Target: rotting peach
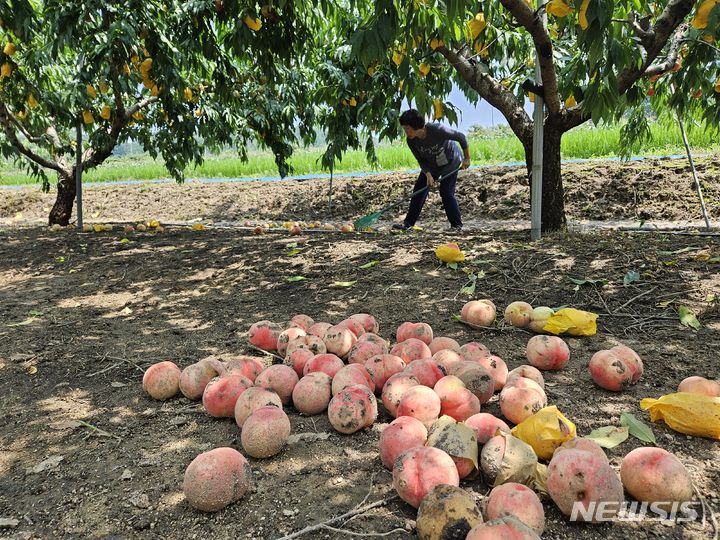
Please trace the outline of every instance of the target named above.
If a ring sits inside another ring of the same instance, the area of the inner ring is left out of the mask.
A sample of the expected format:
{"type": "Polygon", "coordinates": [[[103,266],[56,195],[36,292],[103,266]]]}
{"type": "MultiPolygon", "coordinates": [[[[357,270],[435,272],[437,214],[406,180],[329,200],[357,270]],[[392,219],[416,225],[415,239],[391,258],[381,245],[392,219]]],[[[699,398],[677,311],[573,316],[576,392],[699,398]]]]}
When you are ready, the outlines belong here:
{"type": "Polygon", "coordinates": [[[421,385],[417,385],[408,389],[402,396],[397,408],[397,417],[410,416],[419,420],[427,427],[440,417],[441,405],[440,397],[430,388],[421,385]]]}
{"type": "Polygon", "coordinates": [[[632,373],[632,379],[631,384],[635,384],[641,377],[644,371],[644,365],[639,355],[634,350],[627,346],[621,344],[608,349],[616,356],[623,360],[632,373]]]}
{"type": "Polygon", "coordinates": [[[298,377],[302,377],[305,364],[316,356],[311,350],[303,348],[294,351],[286,355],[285,364],[293,368],[298,375],[298,377]]]}
{"type": "Polygon", "coordinates": [[[471,300],[464,305],[461,311],[461,319],[475,326],[491,326],[496,318],[496,308],[493,302],[488,299],[483,299],[481,300],[471,300]]]}
{"type": "Polygon", "coordinates": [[[472,428],[475,432],[478,445],[483,445],[489,440],[496,435],[498,430],[508,433],[511,431],[508,425],[502,420],[489,413],[481,412],[471,416],[464,421],[465,425],[472,428]]]}
{"type": "Polygon", "coordinates": [[[331,388],[332,380],[330,376],[325,373],[320,371],[316,371],[303,376],[294,387],[292,397],[294,408],[302,414],[310,416],[322,413],[326,410],[332,397],[331,388]]]}
{"type": "Polygon", "coordinates": [[[677,391],[682,392],[694,393],[711,397],[720,397],[720,382],[712,380],[699,376],[693,376],[683,379],[679,385],[677,391]]]}
{"type": "Polygon", "coordinates": [[[352,331],[345,327],[337,325],[328,328],[323,338],[328,353],[334,354],[341,358],[347,357],[353,345],[357,340],[357,336],[352,331]]]}
{"type": "Polygon", "coordinates": [[[289,327],[297,327],[302,329],[307,333],[310,328],[316,323],[310,316],[303,314],[296,314],[290,319],[289,327]]]}
{"type": "Polygon", "coordinates": [[[500,394],[500,408],[503,416],[515,424],[520,423],[534,414],[547,405],[547,400],[538,392],[534,389],[514,386],[505,386],[500,394]]]}
{"type": "Polygon", "coordinates": [[[495,389],[495,381],[489,372],[479,364],[474,362],[463,361],[456,365],[450,374],[454,375],[463,381],[467,389],[477,396],[481,404],[488,402],[493,396],[495,389]]]}
{"type": "Polygon", "coordinates": [[[465,344],[460,347],[460,353],[466,361],[478,361],[481,359],[491,355],[490,351],[484,344],[477,342],[470,342],[465,344]]]}
{"type": "Polygon", "coordinates": [[[245,420],[241,433],[241,444],[246,453],[255,458],[267,458],[278,454],[286,444],[291,431],[291,426],[288,416],[282,409],[275,406],[265,406],[257,409],[245,420]]]}
{"type": "Polygon", "coordinates": [[[299,327],[290,327],[279,334],[277,342],[277,349],[278,355],[284,358],[285,356],[288,345],[291,341],[297,339],[297,338],[306,336],[306,331],[299,327]]]}
{"type": "Polygon", "coordinates": [[[383,350],[381,346],[375,343],[368,341],[362,341],[358,340],[351,348],[348,357],[348,363],[353,364],[365,364],[368,359],[375,356],[383,354],[383,350]]]}
{"type": "Polygon", "coordinates": [[[375,384],[370,374],[367,370],[364,365],[358,364],[349,364],[340,369],[332,379],[332,394],[335,395],[346,388],[357,384],[367,386],[374,394],[375,384]]]}
{"type": "Polygon", "coordinates": [[[554,312],[552,308],[545,306],[534,307],[530,317],[530,321],[528,328],[532,331],[538,333],[544,332],[544,327],[554,312]]]}
{"type": "Polygon", "coordinates": [[[381,394],[386,381],[394,374],[402,372],[405,368],[406,364],[402,359],[396,356],[388,354],[380,354],[370,358],[364,363],[365,367],[372,377],[375,384],[375,391],[376,395],[381,394]]]}
{"type": "Polygon", "coordinates": [[[432,355],[432,360],[442,367],[448,373],[452,372],[459,363],[464,361],[464,357],[458,353],[448,349],[443,349],[432,355]]]}
{"type": "Polygon", "coordinates": [[[459,354],[461,353],[460,346],[458,342],[454,339],[447,337],[434,337],[432,341],[430,342],[429,347],[433,355],[440,351],[445,349],[450,350],[459,354]]]}
{"type": "Polygon", "coordinates": [[[204,407],[209,414],[214,417],[233,417],[236,402],[240,395],[248,388],[253,387],[253,382],[246,377],[238,373],[230,373],[212,379],[206,386],[203,393],[202,402],[204,407]]]}
{"type": "Polygon", "coordinates": [[[690,501],[693,496],[693,486],[691,478],[687,470],[680,460],[673,454],[663,449],[656,447],[640,447],[629,452],[623,459],[620,470],[621,481],[627,491],[638,501],[654,503],[668,503],[661,506],[668,511],[674,502],[680,503],[690,501]]]}
{"type": "Polygon", "coordinates": [[[392,421],[382,432],[379,439],[379,445],[381,461],[386,468],[392,471],[397,456],[403,452],[411,448],[425,446],[428,434],[427,429],[423,423],[414,417],[408,416],[401,416],[392,421]]]}
{"type": "Polygon", "coordinates": [[[255,386],[261,387],[274,392],[279,396],[284,405],[290,404],[294,387],[299,380],[298,375],[294,369],[284,364],[277,364],[268,367],[262,372],[258,376],[255,381],[255,386]]]}
{"type": "Polygon", "coordinates": [[[512,383],[513,379],[521,377],[528,378],[534,381],[542,388],[544,388],[544,378],[541,372],[535,367],[527,365],[522,365],[515,368],[509,372],[506,381],[506,386],[512,383]]]}
{"type": "Polygon", "coordinates": [[[355,319],[349,318],[342,321],[335,326],[337,326],[349,329],[357,337],[359,337],[366,333],[366,331],[362,323],[355,319]]]}
{"type": "Polygon", "coordinates": [[[277,344],[278,338],[283,329],[277,324],[267,320],[255,322],[250,328],[248,334],[249,343],[258,348],[267,351],[277,350],[277,344]]]}
{"type": "Polygon", "coordinates": [[[416,447],[406,450],[397,457],[393,469],[393,485],[400,498],[412,506],[417,508],[430,490],[437,485],[444,484],[459,486],[459,477],[455,463],[446,452],[432,447],[416,447]]]}
{"type": "Polygon", "coordinates": [[[607,455],[601,446],[594,441],[581,437],[576,437],[564,442],[557,448],[553,451],[553,457],[562,451],[571,450],[577,450],[589,452],[609,462],[607,455]]]}
{"type": "Polygon", "coordinates": [[[379,325],[376,319],[373,315],[366,313],[359,313],[357,314],[353,314],[348,318],[358,321],[364,328],[366,333],[370,333],[377,334],[379,331],[379,325]]]}
{"type": "Polygon", "coordinates": [[[391,347],[390,354],[400,357],[408,364],[416,360],[426,358],[431,358],[432,356],[431,352],[427,344],[415,338],[410,338],[391,347]]]}
{"type": "Polygon", "coordinates": [[[166,400],[176,395],[180,389],[181,370],[176,364],[170,361],[163,361],[152,365],[145,371],[142,382],[143,388],[153,399],[160,400],[166,400]]]}
{"type": "Polygon", "coordinates": [[[556,336],[540,335],[531,337],[526,346],[526,357],[531,365],[541,370],[560,370],[566,366],[570,358],[570,352],[567,344],[563,339],[556,336]]]}
{"type": "Polygon", "coordinates": [[[202,360],[187,367],[182,371],[179,382],[179,388],[183,395],[189,399],[196,401],[201,399],[206,385],[215,377],[225,371],[224,366],[217,367],[218,362],[214,363],[202,360]]]}
{"type": "Polygon", "coordinates": [[[365,342],[365,341],[373,343],[380,347],[382,350],[382,354],[387,354],[390,348],[388,343],[385,339],[378,335],[374,333],[367,332],[357,339],[360,342],[365,342]]]}
{"type": "Polygon", "coordinates": [[[353,385],[337,393],[330,401],[328,408],[328,417],[331,424],[336,431],[345,434],[351,434],[371,425],[375,422],[378,412],[376,398],[367,386],[361,385],[353,385]]]}
{"type": "Polygon", "coordinates": [[[250,489],[252,485],[252,473],[247,459],[239,452],[233,448],[225,447],[215,449],[199,454],[187,467],[184,475],[183,490],[186,499],[190,505],[199,510],[207,512],[217,511],[242,498],[250,489]]]}
{"type": "Polygon", "coordinates": [[[430,358],[426,358],[422,359],[416,360],[406,365],[404,372],[414,375],[422,385],[433,388],[438,381],[447,375],[447,371],[436,362],[430,358]]]}
{"type": "Polygon", "coordinates": [[[507,306],[504,312],[504,319],[514,327],[523,328],[527,327],[531,321],[531,316],[533,309],[529,303],[522,301],[514,301],[507,306]]]}
{"type": "Polygon", "coordinates": [[[486,520],[491,520],[507,516],[514,516],[535,531],[538,535],[542,535],[545,527],[545,515],[543,506],[537,494],[530,488],[520,483],[510,482],[493,488],[487,499],[484,512],[486,520]]]}
{"type": "Polygon", "coordinates": [[[413,374],[402,372],[393,375],[387,379],[382,391],[381,398],[384,406],[388,413],[393,417],[397,417],[397,409],[404,394],[411,388],[421,384],[413,374]]]}
{"type": "Polygon", "coordinates": [[[314,356],[314,357],[305,363],[303,370],[303,374],[305,375],[311,372],[317,371],[321,371],[333,378],[337,372],[344,367],[344,363],[336,354],[327,353],[314,356]]]}
{"type": "Polygon", "coordinates": [[[526,525],[514,516],[505,516],[475,525],[466,536],[465,540],[540,540],[540,536],[532,529],[526,525]]]}
{"type": "Polygon", "coordinates": [[[589,371],[592,378],[595,383],[602,388],[613,391],[621,391],[632,383],[633,375],[633,371],[629,368],[625,362],[609,350],[602,350],[595,353],[592,357],[589,363],[589,371]]]}
{"type": "Polygon", "coordinates": [[[488,371],[492,377],[494,382],[494,390],[497,391],[502,389],[507,382],[508,370],[507,366],[503,359],[495,355],[491,355],[477,360],[477,363],[488,371]]]}
{"type": "Polygon", "coordinates": [[[279,397],[276,393],[260,387],[251,387],[244,391],[238,398],[236,402],[234,413],[235,420],[238,427],[242,428],[245,421],[255,410],[265,406],[273,406],[282,408],[283,404],[279,397]]]}
{"type": "Polygon", "coordinates": [[[266,365],[260,358],[249,356],[235,356],[225,361],[225,373],[239,373],[254,382],[259,374],[265,369],[266,365]]]}
{"type": "Polygon", "coordinates": [[[307,333],[323,339],[327,330],[333,326],[329,323],[325,322],[315,322],[307,331],[307,333]]]}

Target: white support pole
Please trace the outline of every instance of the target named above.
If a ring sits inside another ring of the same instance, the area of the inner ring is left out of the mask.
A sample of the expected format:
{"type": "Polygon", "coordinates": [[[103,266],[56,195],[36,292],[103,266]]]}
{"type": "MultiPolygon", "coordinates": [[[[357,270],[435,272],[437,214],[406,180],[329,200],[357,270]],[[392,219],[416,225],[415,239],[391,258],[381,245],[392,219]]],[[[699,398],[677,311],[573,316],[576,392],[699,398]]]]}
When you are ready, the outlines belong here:
{"type": "Polygon", "coordinates": [[[706,227],[709,231],[711,227],[709,216],[704,200],[702,189],[697,174],[688,140],[683,122],[679,114],[677,117],[682,138],[686,151],[691,169],[693,180],[699,199],[706,227]]]}
{"type": "MultiPolygon", "coordinates": [[[[544,102],[541,96],[535,95],[533,121],[534,121],[532,167],[531,194],[531,240],[537,240],[541,238],[542,216],[543,151],[544,127],[544,102]]],[[[536,50],[535,77],[535,82],[538,86],[542,84],[542,80],[539,63],[539,57],[536,50]]],[[[543,27],[547,27],[547,16],[545,10],[541,9],[540,15],[543,27]]],[[[545,4],[544,0],[538,0],[538,10],[545,4]]]]}
{"type": "Polygon", "coordinates": [[[77,212],[77,226],[78,230],[82,230],[83,224],[82,187],[82,130],[82,116],[78,120],[76,136],[76,169],[75,174],[76,190],[77,212]]]}

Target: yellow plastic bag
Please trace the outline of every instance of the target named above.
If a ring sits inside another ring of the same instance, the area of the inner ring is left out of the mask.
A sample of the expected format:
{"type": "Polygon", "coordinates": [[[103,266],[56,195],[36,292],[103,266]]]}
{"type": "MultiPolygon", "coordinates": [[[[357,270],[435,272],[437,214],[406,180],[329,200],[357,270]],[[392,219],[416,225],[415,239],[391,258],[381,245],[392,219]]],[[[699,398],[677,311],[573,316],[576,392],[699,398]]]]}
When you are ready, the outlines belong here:
{"type": "Polygon", "coordinates": [[[540,459],[550,459],[556,448],[566,441],[576,437],[576,426],[568,419],[553,405],[542,409],[513,428],[511,434],[530,445],[540,459]]]}
{"type": "Polygon", "coordinates": [[[440,260],[445,263],[455,263],[464,261],[465,257],[464,253],[460,250],[458,245],[454,243],[447,243],[449,244],[444,244],[436,248],[435,253],[440,260]]]}
{"type": "Polygon", "coordinates": [[[660,397],[659,399],[647,398],[641,400],[640,407],[644,410],[649,410],[651,421],[663,420],[671,429],[685,434],[716,439],[720,441],[720,399],[698,394],[683,392],[679,392],[660,397]]]}
{"type": "Polygon", "coordinates": [[[564,308],[559,310],[549,318],[542,330],[554,334],[566,333],[573,336],[591,336],[596,334],[596,322],[598,315],[594,313],[570,308],[564,308]]]}

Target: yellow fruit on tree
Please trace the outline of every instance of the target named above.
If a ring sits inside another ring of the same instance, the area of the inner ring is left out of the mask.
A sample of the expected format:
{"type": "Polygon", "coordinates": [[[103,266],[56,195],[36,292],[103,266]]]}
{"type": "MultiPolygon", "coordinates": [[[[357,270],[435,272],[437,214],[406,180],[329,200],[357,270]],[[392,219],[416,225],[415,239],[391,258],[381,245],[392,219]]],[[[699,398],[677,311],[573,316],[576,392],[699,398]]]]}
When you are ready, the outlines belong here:
{"type": "Polygon", "coordinates": [[[444,114],[443,108],[443,104],[441,100],[436,98],[433,102],[434,119],[437,120],[443,118],[444,114]]]}
{"type": "Polygon", "coordinates": [[[248,15],[246,15],[243,20],[246,26],[253,31],[256,32],[262,27],[262,21],[258,18],[254,19],[248,15]]]}
{"type": "Polygon", "coordinates": [[[370,66],[367,70],[368,75],[372,77],[375,73],[376,72],[376,68],[374,66],[370,66]]]}
{"type": "Polygon", "coordinates": [[[38,102],[32,94],[27,95],[27,103],[30,108],[34,108],[38,106],[38,102]]]}
{"type": "Polygon", "coordinates": [[[147,78],[143,78],[143,86],[148,89],[151,89],[154,85],[155,87],[155,82],[152,80],[147,78]]]}
{"type": "Polygon", "coordinates": [[[580,9],[578,17],[578,22],[582,30],[586,30],[589,25],[587,18],[587,8],[588,10],[590,0],[583,0],[580,9]]]}
{"type": "Polygon", "coordinates": [[[95,98],[97,94],[95,89],[92,84],[87,84],[86,87],[86,91],[88,95],[92,98],[95,98]]]}
{"type": "Polygon", "coordinates": [[[505,88],[509,88],[511,84],[511,81],[508,79],[502,79],[500,82],[503,87],[505,88]]]}
{"type": "Polygon", "coordinates": [[[104,120],[109,120],[111,116],[111,110],[109,106],[108,105],[104,105],[101,110],[100,115],[104,120]]]}
{"type": "Polygon", "coordinates": [[[532,68],[536,67],[535,66],[535,59],[531,56],[529,56],[526,62],[527,67],[532,68]]]}
{"type": "Polygon", "coordinates": [[[430,42],[430,46],[432,50],[436,50],[436,49],[445,45],[444,41],[440,39],[436,38],[432,38],[430,42]]]}
{"type": "Polygon", "coordinates": [[[424,77],[431,71],[431,67],[429,64],[425,63],[421,63],[419,67],[419,71],[421,76],[424,77]]]}
{"type": "Polygon", "coordinates": [[[143,60],[139,67],[140,74],[141,73],[144,77],[151,70],[153,62],[152,58],[145,58],[147,59],[143,60]]]}
{"type": "Polygon", "coordinates": [[[137,111],[133,113],[132,116],[134,119],[139,121],[143,119],[143,116],[141,112],[139,111],[137,111]]]}
{"type": "Polygon", "coordinates": [[[531,92],[529,92],[528,95],[529,101],[532,103],[534,103],[535,99],[535,94],[531,92]]]}
{"type": "Polygon", "coordinates": [[[130,66],[126,63],[125,62],[123,66],[123,70],[127,76],[131,74],[130,66]]]}
{"type": "Polygon", "coordinates": [[[565,101],[565,108],[569,108],[573,107],[577,105],[576,98],[575,100],[574,95],[570,95],[565,101]]]}
{"type": "Polygon", "coordinates": [[[471,39],[475,40],[480,34],[485,29],[486,25],[485,17],[483,12],[480,12],[475,15],[475,17],[468,22],[468,29],[471,39]]]}
{"type": "Polygon", "coordinates": [[[571,7],[566,4],[563,0],[550,0],[546,5],[546,9],[547,13],[557,17],[566,17],[573,11],[571,7]]]}
{"type": "Polygon", "coordinates": [[[108,85],[105,83],[100,83],[99,85],[99,89],[101,93],[107,93],[109,89],[108,85]]]}
{"type": "Polygon", "coordinates": [[[198,109],[200,108],[196,109],[194,113],[196,117],[200,118],[203,114],[203,113],[202,109],[198,109]]]}
{"type": "Polygon", "coordinates": [[[712,12],[716,5],[720,4],[720,0],[704,0],[699,6],[691,23],[694,28],[700,30],[704,29],[707,27],[710,14],[712,12]]]}
{"type": "Polygon", "coordinates": [[[396,52],[393,53],[392,59],[394,63],[398,66],[403,62],[404,56],[402,53],[396,51],[396,52]]]}
{"type": "Polygon", "coordinates": [[[6,62],[1,65],[0,70],[0,78],[3,78],[10,77],[13,69],[11,64],[6,62]]]}
{"type": "Polygon", "coordinates": [[[710,35],[706,35],[701,39],[707,43],[711,44],[715,43],[715,39],[714,36],[710,35]]]}
{"type": "Polygon", "coordinates": [[[716,93],[720,93],[720,78],[718,78],[715,83],[714,88],[714,90],[716,93]]]}
{"type": "Polygon", "coordinates": [[[160,91],[160,90],[156,84],[154,84],[150,90],[151,96],[155,97],[159,95],[160,91]]]}
{"type": "Polygon", "coordinates": [[[83,122],[87,125],[94,123],[94,119],[92,114],[90,111],[86,110],[82,112],[83,122]]]}
{"type": "Polygon", "coordinates": [[[21,120],[25,119],[27,115],[27,112],[23,110],[16,112],[16,117],[21,120]]]}
{"type": "Polygon", "coordinates": [[[140,57],[136,54],[133,54],[130,59],[132,64],[137,65],[138,65],[140,61],[140,57]]]}
{"type": "Polygon", "coordinates": [[[352,96],[348,102],[348,104],[352,107],[356,107],[357,103],[356,98],[352,96]]]}
{"type": "Polygon", "coordinates": [[[403,91],[405,81],[404,80],[400,80],[399,83],[399,90],[403,91]]]}
{"type": "Polygon", "coordinates": [[[17,49],[15,44],[11,42],[9,42],[4,46],[3,51],[3,53],[8,56],[12,56],[16,51],[17,49]]]}
{"type": "Polygon", "coordinates": [[[192,101],[193,97],[193,93],[191,88],[187,87],[186,87],[183,92],[184,99],[187,101],[192,101]]]}

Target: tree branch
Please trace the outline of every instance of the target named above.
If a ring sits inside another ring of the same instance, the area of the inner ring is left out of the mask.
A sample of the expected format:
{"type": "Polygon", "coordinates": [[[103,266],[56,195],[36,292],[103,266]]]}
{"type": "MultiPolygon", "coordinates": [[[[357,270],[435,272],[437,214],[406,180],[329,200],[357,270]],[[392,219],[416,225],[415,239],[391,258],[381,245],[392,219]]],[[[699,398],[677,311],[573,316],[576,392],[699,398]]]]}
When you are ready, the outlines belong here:
{"type": "Polygon", "coordinates": [[[653,37],[651,43],[649,39],[646,49],[647,54],[644,63],[638,68],[629,68],[620,73],[618,77],[618,93],[623,94],[641,77],[652,64],[666,44],[670,36],[692,10],[694,5],[694,0],[671,0],[667,5],[663,12],[658,18],[655,25],[648,31],[653,37]]]}
{"type": "Polygon", "coordinates": [[[517,137],[525,144],[532,139],[532,123],[526,112],[513,93],[509,91],[496,80],[487,74],[483,72],[462,53],[462,49],[455,51],[442,46],[436,50],[443,55],[460,76],[490,104],[501,112],[517,137]]]}
{"type": "Polygon", "coordinates": [[[41,156],[23,144],[18,138],[13,125],[17,125],[17,121],[7,107],[5,103],[0,101],[0,123],[7,139],[20,153],[39,165],[46,168],[54,170],[58,172],[65,172],[60,165],[41,156]]]}
{"type": "Polygon", "coordinates": [[[558,91],[557,80],[553,58],[553,52],[552,41],[549,34],[542,24],[540,17],[522,0],[501,0],[501,3],[530,34],[537,52],[542,81],[544,89],[544,101],[551,115],[558,115],[561,110],[561,103],[558,91]]]}
{"type": "Polygon", "coordinates": [[[672,69],[677,61],[682,42],[685,34],[688,29],[688,23],[683,23],[677,27],[671,41],[666,59],[662,62],[649,66],[643,75],[647,76],[660,75],[672,69]]]}

